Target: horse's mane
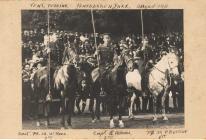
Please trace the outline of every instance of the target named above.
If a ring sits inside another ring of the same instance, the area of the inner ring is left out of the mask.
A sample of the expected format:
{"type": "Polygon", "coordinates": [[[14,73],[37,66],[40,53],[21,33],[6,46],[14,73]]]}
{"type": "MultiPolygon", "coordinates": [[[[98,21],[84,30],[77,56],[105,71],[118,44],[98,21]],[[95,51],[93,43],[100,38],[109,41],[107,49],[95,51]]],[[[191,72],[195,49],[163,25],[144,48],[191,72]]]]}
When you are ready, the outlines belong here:
{"type": "Polygon", "coordinates": [[[66,53],[69,53],[69,57],[73,58],[78,56],[76,47],[74,46],[76,45],[72,45],[68,48],[68,52],[66,53]]]}
{"type": "Polygon", "coordinates": [[[69,77],[67,70],[68,65],[63,65],[63,66],[59,68],[59,69],[55,71],[54,78],[54,86],[58,89],[59,89],[61,84],[64,84],[66,81],[67,83],[67,81],[69,77]]]}

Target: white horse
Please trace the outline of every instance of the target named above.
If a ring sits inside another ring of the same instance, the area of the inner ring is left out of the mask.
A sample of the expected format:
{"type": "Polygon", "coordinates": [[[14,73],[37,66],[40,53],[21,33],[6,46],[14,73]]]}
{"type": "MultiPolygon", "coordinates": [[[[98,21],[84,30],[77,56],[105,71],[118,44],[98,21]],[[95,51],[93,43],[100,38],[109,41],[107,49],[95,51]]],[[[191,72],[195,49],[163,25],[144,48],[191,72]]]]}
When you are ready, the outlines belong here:
{"type": "Polygon", "coordinates": [[[125,56],[125,57],[127,68],[126,80],[127,86],[129,90],[128,92],[130,93],[129,96],[129,108],[128,106],[129,114],[129,118],[134,118],[133,112],[133,108],[135,100],[137,97],[136,93],[141,93],[142,91],[141,83],[142,79],[141,76],[143,61],[139,58],[133,58],[130,56],[125,56]],[[138,69],[135,69],[134,67],[134,63],[138,63],[138,69]]]}
{"type": "MultiPolygon", "coordinates": [[[[168,119],[165,114],[165,98],[168,92],[168,89],[170,85],[169,76],[169,74],[173,74],[171,75],[175,76],[179,75],[178,69],[179,59],[175,53],[169,53],[164,56],[161,59],[153,68],[149,74],[148,73],[149,77],[148,87],[153,96],[153,102],[154,116],[153,121],[156,121],[157,119],[156,111],[157,103],[157,98],[162,92],[162,111],[163,119],[166,120],[168,119]]],[[[141,70],[134,69],[133,64],[134,66],[134,61],[128,61],[127,63],[128,73],[126,74],[126,78],[127,86],[129,87],[133,87],[137,92],[145,92],[143,91],[142,91],[141,82],[141,70]]],[[[134,91],[130,99],[129,114],[129,118],[133,118],[134,116],[132,110],[133,112],[133,108],[134,102],[137,97],[134,91]]]]}
{"type": "Polygon", "coordinates": [[[128,71],[126,75],[126,80],[127,86],[128,88],[132,88],[135,90],[130,90],[130,92],[133,92],[128,96],[130,96],[129,99],[129,108],[128,106],[129,114],[129,118],[134,118],[133,112],[133,108],[135,100],[137,97],[136,92],[137,94],[137,92],[141,94],[142,90],[141,83],[142,78],[141,77],[142,67],[143,61],[139,58],[135,59],[131,59],[127,60],[126,64],[127,64],[128,71]],[[134,64],[136,60],[139,66],[138,69],[134,69],[134,64]]]}
{"type": "Polygon", "coordinates": [[[157,62],[156,66],[155,64],[149,75],[148,87],[153,97],[153,113],[154,113],[153,117],[153,121],[156,121],[157,119],[157,113],[156,115],[157,107],[157,98],[160,94],[161,98],[161,104],[163,120],[168,120],[168,119],[165,112],[165,100],[167,93],[168,95],[170,84],[170,75],[175,77],[179,76],[178,66],[179,62],[179,60],[178,56],[174,53],[170,52],[163,56],[159,62],[157,62]]]}
{"type": "Polygon", "coordinates": [[[142,91],[141,84],[141,77],[140,73],[138,69],[134,69],[133,71],[129,71],[126,75],[126,81],[128,88],[134,87],[133,88],[136,90],[131,91],[132,93],[131,97],[129,98],[130,102],[128,110],[129,110],[129,118],[134,118],[133,112],[133,108],[136,97],[137,99],[136,92],[140,92],[142,91]]]}

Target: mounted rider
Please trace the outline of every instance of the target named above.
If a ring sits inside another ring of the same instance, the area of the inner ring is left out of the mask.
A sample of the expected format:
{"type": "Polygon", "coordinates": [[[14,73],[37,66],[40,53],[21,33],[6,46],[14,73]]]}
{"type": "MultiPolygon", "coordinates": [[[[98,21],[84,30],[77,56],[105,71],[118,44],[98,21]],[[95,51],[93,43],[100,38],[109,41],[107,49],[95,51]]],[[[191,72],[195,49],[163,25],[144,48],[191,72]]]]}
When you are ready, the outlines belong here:
{"type": "Polygon", "coordinates": [[[152,46],[150,45],[147,37],[145,37],[144,39],[143,37],[142,43],[140,47],[141,47],[141,51],[143,52],[144,64],[144,69],[141,75],[142,75],[142,87],[144,91],[146,87],[147,87],[148,79],[148,74],[151,69],[152,68],[154,64],[154,60],[153,59],[150,55],[150,53],[152,46]]]}
{"type": "Polygon", "coordinates": [[[113,59],[115,54],[114,53],[114,48],[111,42],[111,38],[110,34],[105,34],[104,33],[103,38],[104,43],[99,45],[96,51],[96,53],[99,65],[99,75],[101,87],[102,87],[104,91],[105,87],[107,89],[109,89],[109,84],[110,84],[106,79],[106,78],[109,79],[108,74],[112,69],[114,64],[113,63],[113,59]]]}
{"type": "Polygon", "coordinates": [[[141,51],[145,62],[149,62],[147,61],[152,57],[149,55],[153,54],[151,52],[152,47],[149,43],[149,41],[146,35],[143,39],[141,44],[140,45],[140,49],[141,51]]]}

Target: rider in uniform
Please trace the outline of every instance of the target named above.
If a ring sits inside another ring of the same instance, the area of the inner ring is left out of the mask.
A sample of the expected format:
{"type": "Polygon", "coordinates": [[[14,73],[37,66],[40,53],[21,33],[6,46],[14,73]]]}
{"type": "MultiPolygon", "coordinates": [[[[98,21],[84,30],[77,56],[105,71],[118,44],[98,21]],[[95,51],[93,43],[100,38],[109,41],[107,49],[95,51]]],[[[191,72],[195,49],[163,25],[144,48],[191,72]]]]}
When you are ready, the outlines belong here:
{"type": "MultiPolygon", "coordinates": [[[[112,98],[107,96],[108,95],[112,95],[110,94],[111,92],[111,79],[110,72],[111,72],[114,65],[113,59],[114,57],[114,47],[111,42],[111,39],[110,34],[104,34],[103,37],[103,43],[99,45],[96,51],[97,59],[98,61],[99,71],[100,89],[99,96],[97,96],[96,101],[96,112],[97,120],[100,120],[100,104],[102,103],[107,102],[105,103],[109,103],[108,100],[112,98]],[[104,100],[104,102],[102,101],[104,100]]],[[[104,104],[103,104],[103,108],[105,109],[104,104]]]]}
{"type": "Polygon", "coordinates": [[[104,33],[103,38],[104,43],[99,45],[97,49],[97,56],[99,64],[100,81],[101,86],[103,90],[109,90],[109,85],[110,83],[108,81],[110,77],[107,77],[108,73],[110,72],[113,67],[114,50],[114,48],[112,44],[111,43],[111,38],[110,34],[105,34],[104,33]],[[105,80],[107,79],[108,79],[108,80],[105,80]]]}

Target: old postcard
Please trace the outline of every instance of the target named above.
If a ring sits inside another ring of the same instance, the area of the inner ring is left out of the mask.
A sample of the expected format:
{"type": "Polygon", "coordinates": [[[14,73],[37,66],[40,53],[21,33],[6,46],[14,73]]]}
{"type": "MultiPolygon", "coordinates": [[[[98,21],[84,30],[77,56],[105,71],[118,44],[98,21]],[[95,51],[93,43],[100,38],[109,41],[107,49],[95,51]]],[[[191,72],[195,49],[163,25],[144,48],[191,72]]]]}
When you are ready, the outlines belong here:
{"type": "Polygon", "coordinates": [[[206,98],[204,94],[205,89],[204,58],[206,52],[204,42],[205,38],[204,31],[206,25],[205,10],[206,2],[202,0],[188,1],[172,1],[160,0],[156,1],[122,0],[16,0],[6,1],[2,0],[0,4],[1,53],[0,60],[2,65],[0,70],[1,74],[0,86],[1,90],[0,99],[1,104],[0,123],[0,138],[22,138],[31,139],[35,138],[52,139],[162,139],[172,138],[201,139],[206,138],[206,119],[204,105],[206,98]]]}

